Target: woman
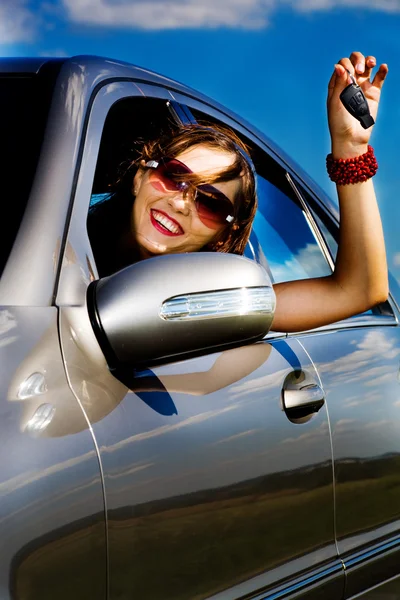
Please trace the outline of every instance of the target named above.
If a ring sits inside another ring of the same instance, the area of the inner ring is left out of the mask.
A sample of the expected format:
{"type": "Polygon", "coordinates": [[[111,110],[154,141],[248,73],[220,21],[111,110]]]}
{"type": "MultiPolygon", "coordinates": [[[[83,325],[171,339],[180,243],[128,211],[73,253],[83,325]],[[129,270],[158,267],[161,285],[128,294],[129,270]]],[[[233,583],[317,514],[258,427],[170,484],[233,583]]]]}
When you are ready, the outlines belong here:
{"type": "MultiPolygon", "coordinates": [[[[119,201],[119,210],[110,209],[111,203],[104,202],[94,206],[89,222],[89,232],[101,277],[139,260],[161,254],[200,251],[232,252],[242,254],[248,239],[256,207],[255,183],[250,159],[246,155],[247,149],[234,133],[211,127],[189,126],[172,136],[162,137],[144,145],[141,157],[126,173],[119,181],[113,198],[119,201]],[[107,247],[103,250],[102,222],[107,228],[107,247]]],[[[290,332],[305,330],[325,325],[364,311],[386,299],[388,294],[387,268],[382,228],[372,180],[377,167],[368,144],[372,128],[365,129],[344,109],[339,95],[351,81],[349,73],[354,76],[369,102],[371,115],[376,118],[381,89],[388,71],[387,65],[381,64],[371,83],[371,71],[376,65],[375,57],[353,52],[349,58],[342,58],[335,67],[328,88],[327,108],[332,147],[327,163],[330,178],[336,181],[341,219],[339,245],[335,270],[332,276],[277,284],[274,288],[277,299],[273,330],[290,332]],[[350,184],[346,178],[349,173],[355,173],[350,184]],[[366,176],[362,175],[360,167],[365,168],[366,176]],[[350,159],[346,164],[338,159],[350,159]]]]}

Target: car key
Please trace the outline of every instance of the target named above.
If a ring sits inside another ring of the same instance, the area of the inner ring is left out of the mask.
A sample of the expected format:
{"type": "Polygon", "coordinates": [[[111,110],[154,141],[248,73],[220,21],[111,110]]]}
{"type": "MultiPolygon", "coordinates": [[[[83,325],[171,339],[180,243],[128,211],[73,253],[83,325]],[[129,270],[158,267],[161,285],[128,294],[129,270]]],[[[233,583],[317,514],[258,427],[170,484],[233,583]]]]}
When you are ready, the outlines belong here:
{"type": "Polygon", "coordinates": [[[353,75],[347,70],[352,80],[352,82],[344,89],[340,95],[340,98],[344,106],[352,116],[356,118],[361,124],[364,129],[366,129],[375,124],[375,122],[369,111],[369,105],[361,88],[357,83],[353,75]]]}

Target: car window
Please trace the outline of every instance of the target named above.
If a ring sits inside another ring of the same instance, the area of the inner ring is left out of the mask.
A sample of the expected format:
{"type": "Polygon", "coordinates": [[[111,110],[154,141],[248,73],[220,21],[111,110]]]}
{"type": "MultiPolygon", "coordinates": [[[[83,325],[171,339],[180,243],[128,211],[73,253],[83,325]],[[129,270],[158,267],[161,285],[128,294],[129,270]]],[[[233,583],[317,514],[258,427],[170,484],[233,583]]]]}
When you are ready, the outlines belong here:
{"type": "Polygon", "coordinates": [[[330,275],[331,270],[315,236],[307,216],[294,198],[290,196],[265,177],[258,175],[257,185],[259,209],[255,219],[253,228],[259,244],[259,253],[264,255],[263,260],[268,262],[269,268],[275,283],[330,275]]]}
{"type": "Polygon", "coordinates": [[[295,184],[308,206],[329,249],[332,258],[335,262],[336,259],[338,247],[337,237],[338,231],[336,224],[334,223],[317,203],[306,189],[296,181],[295,184]]]}
{"type": "Polygon", "coordinates": [[[337,256],[338,244],[332,234],[328,229],[325,224],[317,214],[313,213],[314,218],[317,224],[319,229],[323,236],[331,254],[332,259],[335,261],[337,256]]]}
{"type": "MultiPolygon", "coordinates": [[[[338,246],[337,238],[338,232],[337,226],[325,211],[320,206],[306,189],[296,180],[296,186],[299,190],[314,218],[329,250],[333,261],[336,261],[338,246]]],[[[389,302],[385,302],[366,311],[358,315],[359,317],[372,316],[378,316],[382,315],[387,316],[393,316],[393,312],[389,302]]]]}
{"type": "Polygon", "coordinates": [[[105,120],[101,139],[93,186],[93,194],[105,193],[110,191],[110,187],[118,177],[121,170],[130,162],[136,158],[142,142],[152,139],[164,131],[170,130],[174,125],[174,120],[168,103],[164,99],[141,97],[126,97],[113,104],[105,120]]]}
{"type": "Polygon", "coordinates": [[[0,276],[6,263],[18,230],[30,192],[38,161],[49,107],[54,79],[47,76],[47,72],[43,74],[1,74],[0,79],[0,128],[2,140],[7,140],[5,150],[2,154],[2,170],[3,174],[1,195],[3,206],[7,207],[7,218],[1,219],[0,236],[0,276]]]}
{"type": "Polygon", "coordinates": [[[114,187],[121,175],[138,157],[142,143],[152,139],[176,126],[176,122],[169,103],[165,99],[141,97],[128,97],[120,100],[112,106],[105,121],[100,144],[87,220],[87,230],[97,269],[100,277],[107,276],[126,266],[121,260],[117,241],[120,237],[124,222],[128,223],[131,217],[131,203],[129,190],[117,200],[113,195],[114,187]]]}

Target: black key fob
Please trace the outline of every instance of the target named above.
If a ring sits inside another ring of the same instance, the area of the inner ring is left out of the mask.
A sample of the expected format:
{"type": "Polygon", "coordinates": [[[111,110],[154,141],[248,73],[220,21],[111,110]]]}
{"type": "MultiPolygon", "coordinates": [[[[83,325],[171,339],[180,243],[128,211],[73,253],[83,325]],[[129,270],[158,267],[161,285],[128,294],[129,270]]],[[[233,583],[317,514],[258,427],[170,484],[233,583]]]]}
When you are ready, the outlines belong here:
{"type": "Polygon", "coordinates": [[[371,127],[375,122],[372,116],[370,115],[369,106],[361,87],[356,82],[352,76],[353,83],[349,84],[340,94],[340,98],[344,106],[352,116],[356,118],[361,124],[364,129],[371,127]]]}

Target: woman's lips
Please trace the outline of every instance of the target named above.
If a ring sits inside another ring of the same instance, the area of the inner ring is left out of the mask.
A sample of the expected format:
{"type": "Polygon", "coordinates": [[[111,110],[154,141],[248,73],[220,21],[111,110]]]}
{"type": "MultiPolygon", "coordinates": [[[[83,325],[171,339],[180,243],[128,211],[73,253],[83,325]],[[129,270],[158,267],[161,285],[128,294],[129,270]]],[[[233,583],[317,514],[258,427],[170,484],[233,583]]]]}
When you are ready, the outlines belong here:
{"type": "Polygon", "coordinates": [[[184,232],[182,228],[179,223],[170,217],[162,211],[154,209],[150,209],[150,217],[152,225],[154,226],[156,230],[165,235],[175,237],[183,234],[184,232]]]}

